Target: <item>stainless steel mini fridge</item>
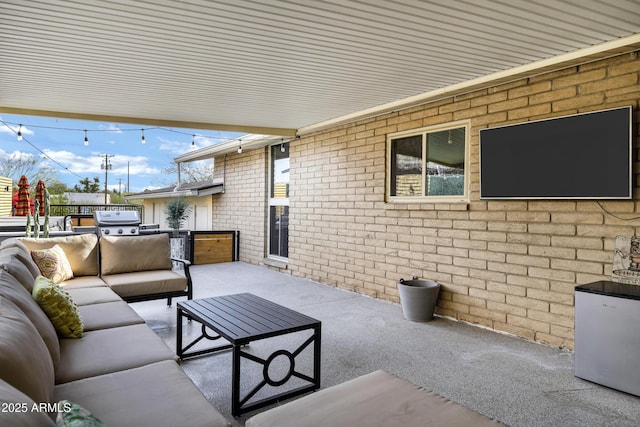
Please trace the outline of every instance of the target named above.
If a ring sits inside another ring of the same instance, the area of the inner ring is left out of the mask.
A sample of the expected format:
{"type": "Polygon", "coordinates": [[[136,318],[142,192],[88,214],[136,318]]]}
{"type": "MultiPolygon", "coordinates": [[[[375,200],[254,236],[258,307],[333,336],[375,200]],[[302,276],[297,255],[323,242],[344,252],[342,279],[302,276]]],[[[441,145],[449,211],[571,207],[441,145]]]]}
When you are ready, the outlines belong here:
{"type": "Polygon", "coordinates": [[[605,281],[601,281],[575,287],[575,312],[574,373],[577,377],[632,394],[640,396],[640,286],[605,281]]]}

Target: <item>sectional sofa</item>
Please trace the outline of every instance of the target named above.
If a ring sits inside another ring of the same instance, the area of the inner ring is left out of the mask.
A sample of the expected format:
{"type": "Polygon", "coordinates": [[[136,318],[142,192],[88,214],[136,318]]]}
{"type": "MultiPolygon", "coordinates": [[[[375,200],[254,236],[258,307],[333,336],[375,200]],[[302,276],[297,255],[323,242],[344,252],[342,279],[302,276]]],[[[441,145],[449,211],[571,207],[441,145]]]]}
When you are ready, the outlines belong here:
{"type": "MultiPolygon", "coordinates": [[[[61,284],[67,289],[94,288],[106,285],[125,301],[132,302],[167,298],[169,306],[173,297],[187,296],[188,300],[192,298],[192,283],[189,268],[189,261],[181,259],[171,259],[169,253],[169,235],[165,233],[142,236],[103,236],[99,238],[94,234],[83,234],[54,237],[46,239],[24,238],[10,240],[2,245],[16,245],[28,251],[35,250],[50,249],[57,244],[66,255],[73,273],[62,279],[61,284]],[[183,264],[184,275],[172,271],[172,260],[183,264]]],[[[87,291],[80,293],[92,293],[87,291]]]]}
{"type": "Polygon", "coordinates": [[[45,426],[84,417],[88,420],[74,425],[99,425],[88,423],[96,419],[108,426],[184,426],[205,427],[230,426],[229,422],[211,404],[182,370],[175,354],[145,323],[123,298],[136,294],[132,282],[146,288],[136,296],[158,293],[187,292],[186,283],[163,273],[168,269],[155,267],[170,265],[169,252],[157,248],[164,247],[166,235],[144,236],[127,249],[125,240],[111,242],[99,249],[96,235],[85,234],[47,239],[13,239],[5,241],[0,247],[0,426],[45,426]],[[71,277],[54,276],[60,283],[44,277],[41,269],[53,266],[57,274],[61,267],[51,260],[61,250],[66,256],[71,277]],[[41,256],[47,262],[35,263],[33,255],[41,256]],[[97,252],[102,248],[102,263],[98,263],[97,252]],[[105,262],[110,249],[114,257],[105,262]],[[55,300],[55,306],[49,303],[49,297],[55,300]]]}

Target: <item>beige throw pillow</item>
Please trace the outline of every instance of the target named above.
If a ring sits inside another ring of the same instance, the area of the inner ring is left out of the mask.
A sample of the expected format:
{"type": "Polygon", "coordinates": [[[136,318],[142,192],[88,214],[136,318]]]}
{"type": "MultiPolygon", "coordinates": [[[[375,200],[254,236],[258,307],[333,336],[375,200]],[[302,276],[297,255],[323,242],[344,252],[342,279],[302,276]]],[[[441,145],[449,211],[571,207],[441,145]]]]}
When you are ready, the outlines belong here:
{"type": "Polygon", "coordinates": [[[31,253],[32,258],[37,265],[42,275],[57,284],[73,278],[73,271],[64,251],[63,251],[59,245],[55,245],[49,249],[44,249],[32,250],[31,253]]]}

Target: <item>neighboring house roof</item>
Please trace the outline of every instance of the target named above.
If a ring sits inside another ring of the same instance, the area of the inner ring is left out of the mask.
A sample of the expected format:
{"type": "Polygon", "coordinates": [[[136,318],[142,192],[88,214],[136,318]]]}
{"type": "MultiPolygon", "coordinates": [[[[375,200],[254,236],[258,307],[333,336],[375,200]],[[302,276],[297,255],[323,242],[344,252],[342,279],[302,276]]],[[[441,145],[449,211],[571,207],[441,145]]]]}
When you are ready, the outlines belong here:
{"type": "Polygon", "coordinates": [[[146,190],[142,192],[130,194],[124,197],[128,200],[135,199],[164,198],[177,197],[199,197],[222,193],[224,192],[224,183],[221,181],[202,181],[198,182],[182,183],[178,186],[173,186],[150,190],[146,190]]]}
{"type": "MultiPolygon", "coordinates": [[[[69,204],[98,204],[102,205],[105,201],[105,193],[94,193],[72,192],[65,192],[64,195],[67,199],[69,204]]],[[[111,204],[111,198],[110,194],[107,194],[107,204],[111,204]]]]}

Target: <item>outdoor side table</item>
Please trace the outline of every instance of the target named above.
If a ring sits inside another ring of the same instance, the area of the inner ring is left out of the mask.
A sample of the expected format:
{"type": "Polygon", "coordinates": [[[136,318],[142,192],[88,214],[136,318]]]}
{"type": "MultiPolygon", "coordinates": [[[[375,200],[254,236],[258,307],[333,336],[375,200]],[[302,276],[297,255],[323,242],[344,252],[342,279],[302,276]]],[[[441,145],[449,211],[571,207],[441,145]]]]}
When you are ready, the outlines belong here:
{"type": "Polygon", "coordinates": [[[321,322],[308,316],[249,293],[243,293],[216,297],[177,302],[177,356],[183,359],[232,348],[232,412],[234,416],[265,406],[280,400],[316,390],[320,388],[321,335],[321,322]],[[243,350],[250,342],[292,333],[312,329],[312,335],[294,351],[282,349],[274,351],[270,356],[264,359],[243,350]],[[263,380],[243,397],[240,397],[241,357],[263,365],[263,380]],[[277,387],[284,385],[294,376],[304,381],[305,385],[253,402],[247,402],[266,385],[277,387]],[[313,372],[312,376],[296,371],[295,358],[313,343],[313,372]],[[183,321],[186,317],[201,324],[201,335],[183,347],[183,321]],[[282,378],[275,380],[270,377],[269,368],[274,359],[283,357],[289,360],[288,372],[282,378]],[[188,351],[196,344],[204,339],[215,340],[225,338],[230,343],[195,351],[188,351]],[[213,336],[206,332],[206,327],[218,334],[213,336]]]}

